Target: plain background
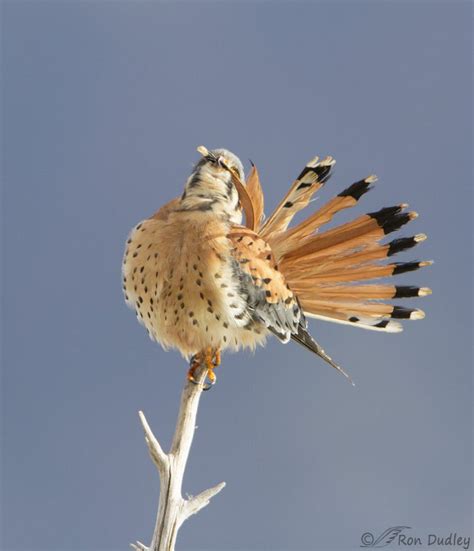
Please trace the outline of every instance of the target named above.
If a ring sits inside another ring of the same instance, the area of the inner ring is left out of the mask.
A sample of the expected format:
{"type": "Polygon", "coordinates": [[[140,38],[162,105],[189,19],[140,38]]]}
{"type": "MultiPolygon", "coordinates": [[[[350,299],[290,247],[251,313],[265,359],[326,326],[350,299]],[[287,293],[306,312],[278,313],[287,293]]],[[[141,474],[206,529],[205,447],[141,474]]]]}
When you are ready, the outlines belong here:
{"type": "Polygon", "coordinates": [[[178,193],[198,156],[195,146],[226,147],[259,166],[269,208],[275,206],[297,173],[314,154],[332,154],[338,161],[336,173],[320,195],[319,204],[354,181],[374,171],[381,180],[357,208],[357,214],[406,201],[421,214],[403,233],[427,232],[429,240],[401,259],[436,259],[434,267],[399,277],[399,283],[432,286],[433,297],[411,301],[428,312],[425,321],[407,323],[404,334],[386,335],[313,321],[312,333],[355,378],[356,388],[302,348],[273,341],[255,354],[226,355],[215,388],[203,397],[184,488],[192,495],[225,479],[228,487],[180,530],[178,550],[288,550],[358,549],[362,532],[378,534],[391,525],[411,526],[410,535],[470,535],[472,516],[472,440],[471,333],[472,329],[471,16],[471,2],[201,2],[41,1],[2,2],[3,206],[2,550],[119,550],[135,539],[149,542],[157,507],[158,479],[145,447],[136,412],[142,408],[165,447],[169,444],[186,367],[179,355],[154,345],[122,301],[120,269],[123,244],[131,227],[178,193]]]}

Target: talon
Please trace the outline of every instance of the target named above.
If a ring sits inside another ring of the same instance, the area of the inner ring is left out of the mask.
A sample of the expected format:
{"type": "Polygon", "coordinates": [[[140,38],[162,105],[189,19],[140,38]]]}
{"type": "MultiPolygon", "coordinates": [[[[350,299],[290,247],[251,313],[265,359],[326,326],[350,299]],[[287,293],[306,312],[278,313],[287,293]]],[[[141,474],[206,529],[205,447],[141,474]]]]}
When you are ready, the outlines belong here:
{"type": "Polygon", "coordinates": [[[196,385],[200,384],[194,379],[193,375],[188,372],[188,377],[187,375],[188,381],[189,381],[194,384],[196,385]]]}
{"type": "Polygon", "coordinates": [[[207,391],[211,389],[212,387],[216,382],[216,377],[213,371],[213,368],[207,370],[207,376],[208,382],[203,385],[203,391],[207,391]]]}

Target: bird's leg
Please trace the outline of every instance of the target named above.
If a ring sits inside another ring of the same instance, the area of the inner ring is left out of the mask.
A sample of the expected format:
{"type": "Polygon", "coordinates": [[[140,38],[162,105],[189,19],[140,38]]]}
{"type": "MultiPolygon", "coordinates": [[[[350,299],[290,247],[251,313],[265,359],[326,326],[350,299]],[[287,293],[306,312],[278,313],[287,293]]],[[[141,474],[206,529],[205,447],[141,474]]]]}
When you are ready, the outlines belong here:
{"type": "Polygon", "coordinates": [[[209,382],[204,388],[204,390],[208,390],[215,384],[216,380],[216,376],[213,370],[220,365],[221,361],[221,353],[219,348],[213,350],[212,348],[207,348],[204,354],[204,359],[207,370],[207,378],[209,382]]]}
{"type": "Polygon", "coordinates": [[[210,382],[204,386],[204,390],[208,390],[214,385],[216,381],[216,377],[213,370],[216,366],[214,360],[214,353],[212,348],[208,347],[204,352],[204,362],[207,369],[207,378],[210,382]]]}
{"type": "Polygon", "coordinates": [[[201,355],[202,354],[198,353],[191,357],[189,370],[188,371],[187,377],[189,381],[195,384],[198,384],[194,377],[195,372],[197,368],[201,365],[201,355]]]}
{"type": "Polygon", "coordinates": [[[213,364],[214,368],[217,367],[221,364],[221,352],[219,348],[217,348],[214,352],[213,364]]]}

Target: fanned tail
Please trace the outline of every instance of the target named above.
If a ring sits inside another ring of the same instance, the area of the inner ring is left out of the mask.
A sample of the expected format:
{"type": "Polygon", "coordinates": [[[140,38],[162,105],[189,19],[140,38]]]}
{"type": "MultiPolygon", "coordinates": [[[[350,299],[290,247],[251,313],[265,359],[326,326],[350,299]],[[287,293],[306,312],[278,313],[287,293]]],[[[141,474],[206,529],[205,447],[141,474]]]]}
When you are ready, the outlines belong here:
{"type": "MultiPolygon", "coordinates": [[[[378,178],[371,175],[352,184],[294,227],[288,228],[294,215],[307,206],[314,194],[330,177],[331,169],[335,162],[330,156],[321,161],[316,158],[309,162],[277,208],[260,229],[260,233],[270,244],[276,261],[291,288],[297,295],[306,316],[376,331],[397,332],[403,329],[397,319],[423,319],[424,311],[414,308],[408,308],[384,302],[388,300],[425,296],[431,293],[430,288],[401,285],[370,283],[370,281],[400,274],[430,265],[431,261],[393,262],[384,262],[395,254],[413,247],[427,238],[422,234],[394,239],[387,243],[381,242],[387,235],[398,230],[418,216],[416,212],[406,212],[407,204],[399,204],[360,216],[349,222],[325,231],[320,231],[338,212],[356,205],[361,197],[371,189],[378,178]]],[[[263,207],[263,197],[258,205],[263,207]]],[[[300,342],[307,347],[308,342],[300,342]]]]}

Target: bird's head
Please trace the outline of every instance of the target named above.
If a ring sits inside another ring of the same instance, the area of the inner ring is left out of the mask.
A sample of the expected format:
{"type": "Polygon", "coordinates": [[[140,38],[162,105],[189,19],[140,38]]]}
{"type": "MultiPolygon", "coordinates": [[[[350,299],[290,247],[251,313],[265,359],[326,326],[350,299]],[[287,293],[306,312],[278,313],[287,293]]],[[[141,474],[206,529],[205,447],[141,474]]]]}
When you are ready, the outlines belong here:
{"type": "Polygon", "coordinates": [[[225,149],[220,148],[220,149],[209,150],[203,146],[199,146],[197,149],[199,153],[201,153],[202,157],[196,165],[195,169],[199,167],[205,167],[217,176],[218,175],[222,176],[223,172],[227,172],[234,173],[242,182],[244,179],[244,169],[241,161],[235,154],[225,149]]]}
{"type": "Polygon", "coordinates": [[[244,170],[240,159],[233,153],[225,149],[219,149],[209,150],[201,145],[198,150],[202,157],[195,165],[191,174],[186,183],[184,192],[181,199],[182,207],[186,210],[205,211],[212,211],[217,214],[229,215],[232,223],[240,223],[242,219],[242,211],[237,190],[234,184],[236,178],[242,182],[244,181],[244,170]]]}

